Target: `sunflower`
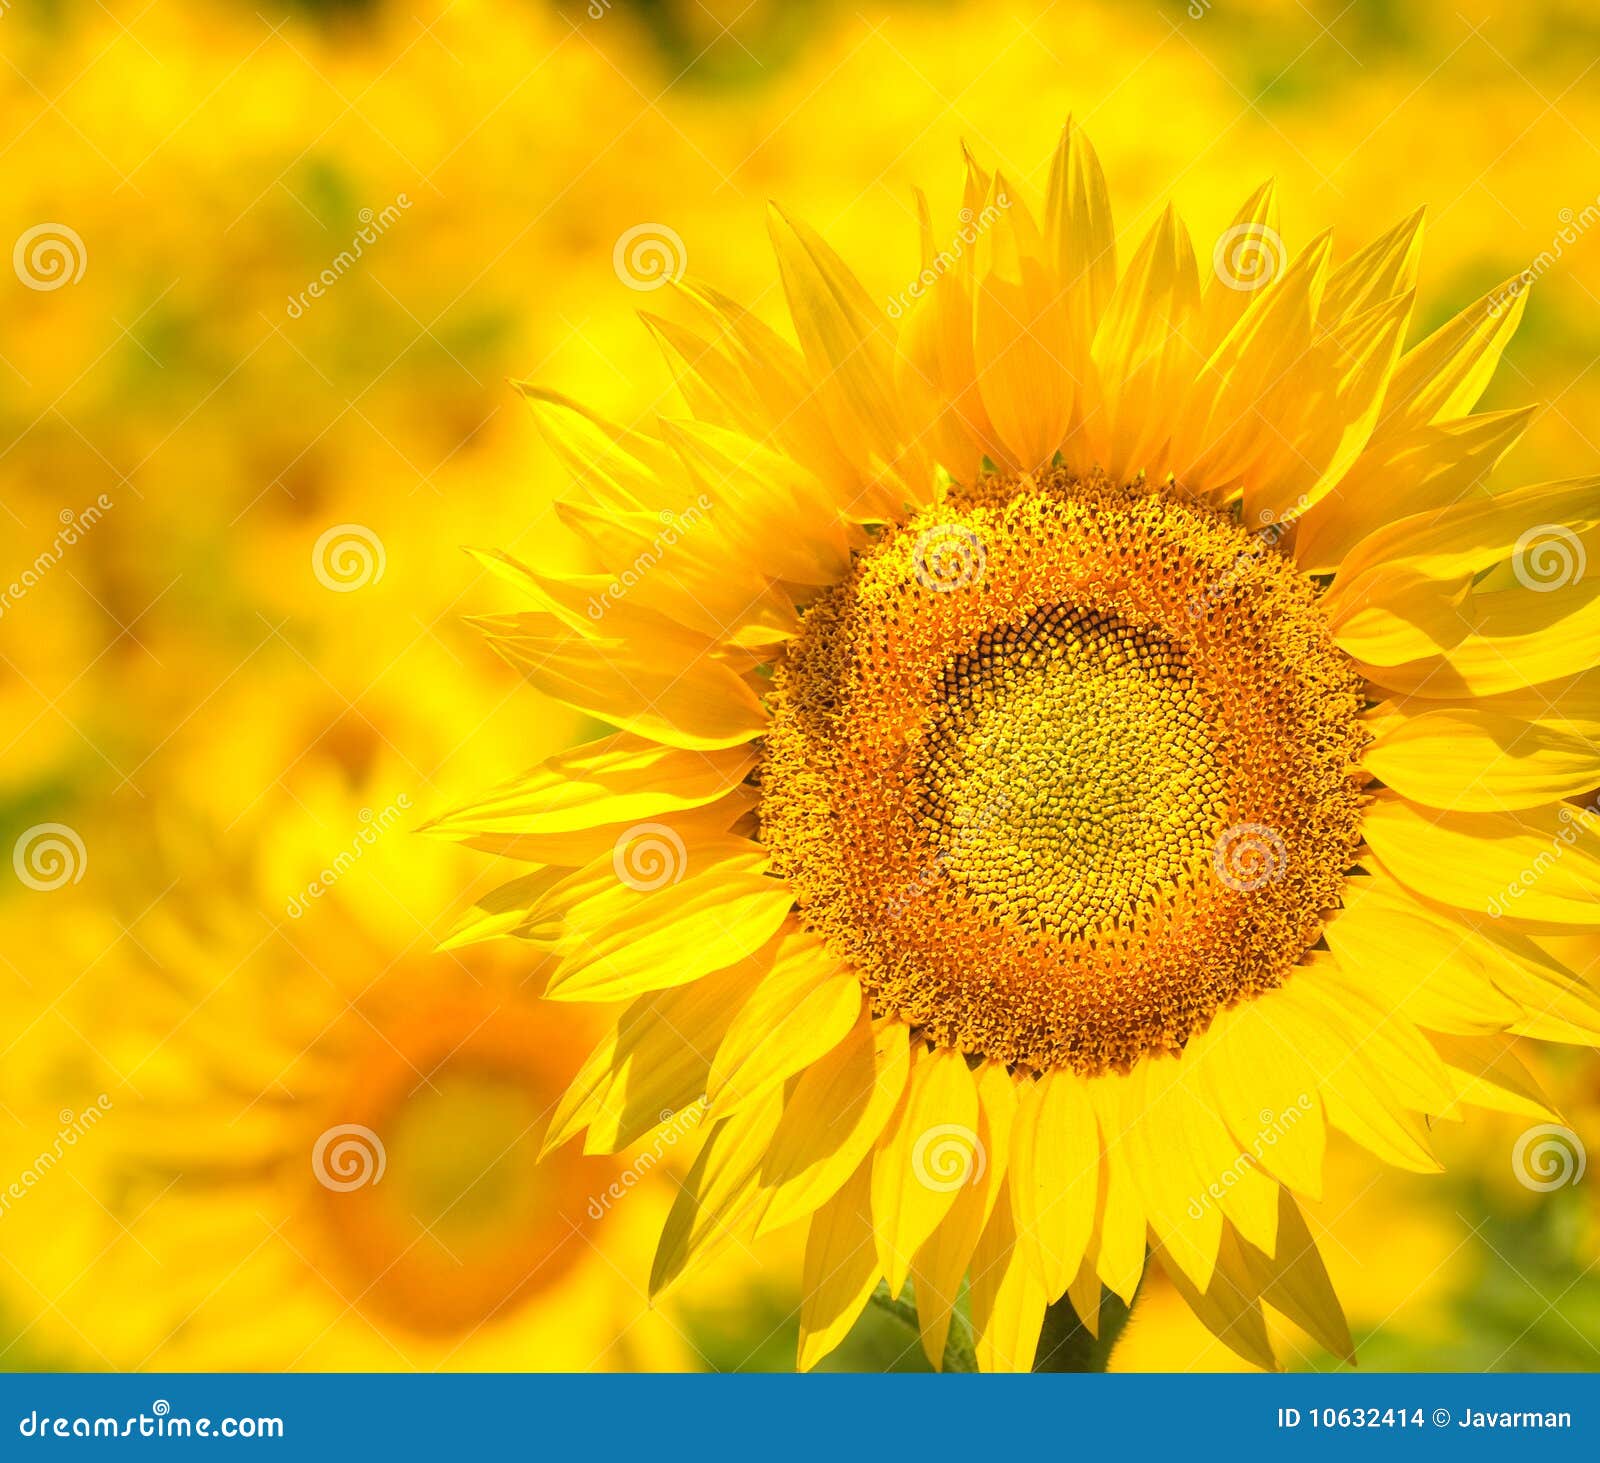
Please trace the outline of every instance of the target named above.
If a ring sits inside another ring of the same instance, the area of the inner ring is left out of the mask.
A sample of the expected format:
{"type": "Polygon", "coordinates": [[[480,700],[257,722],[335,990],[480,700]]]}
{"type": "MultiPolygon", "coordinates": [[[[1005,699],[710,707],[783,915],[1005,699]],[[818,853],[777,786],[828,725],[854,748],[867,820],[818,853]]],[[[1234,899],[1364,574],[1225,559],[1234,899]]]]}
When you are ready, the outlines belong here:
{"type": "Polygon", "coordinates": [[[324,760],[296,769],[293,814],[275,805],[228,831],[160,799],[158,848],[131,827],[95,829],[94,850],[164,870],[165,894],[123,927],[107,910],[64,913],[61,928],[36,916],[24,948],[41,947],[40,985],[65,968],[86,972],[33,1022],[3,1089],[9,1120],[0,1150],[8,1178],[40,1170],[4,1208],[7,1265],[0,1279],[0,1313],[27,1349],[73,1364],[115,1368],[317,1370],[619,1370],[684,1368],[696,1354],[674,1318],[650,1307],[637,1267],[667,1211],[665,1168],[688,1146],[688,1127],[661,1136],[630,1165],[571,1152],[535,1162],[545,1122],[594,1032],[556,1020],[503,953],[432,954],[424,916],[444,895],[411,839],[402,763],[381,759],[360,797],[324,760]]]}
{"type": "Polygon", "coordinates": [[[1273,1366],[1263,1304],[1345,1357],[1351,1336],[1298,1201],[1318,1194],[1329,1126],[1401,1169],[1436,1170],[1429,1125],[1469,1104],[1548,1110],[1512,1039],[1597,1040],[1600,998],[1543,940],[1600,924],[1592,809],[1574,801],[1600,781],[1598,480],[1489,491],[1484,479],[1531,419],[1528,411],[1473,412],[1527,301],[1515,278],[1407,349],[1422,231],[1418,213],[1337,264],[1326,235],[1289,257],[1268,184],[1201,255],[1169,207],[1120,269],[1107,189],[1091,146],[1069,126],[1053,159],[1043,214],[969,156],[960,218],[943,234],[920,193],[921,273],[883,307],[815,232],[775,211],[770,228],[796,344],[708,286],[679,284],[688,320],[649,317],[689,408],[649,432],[612,425],[553,391],[523,387],[551,444],[582,484],[556,508],[585,557],[577,573],[487,556],[531,606],[481,621],[495,648],[547,695],[616,728],[438,823],[439,832],[535,865],[469,915],[466,933],[517,935],[554,959],[550,999],[626,1003],[553,1117],[547,1152],[585,1130],[588,1152],[615,1151],[689,1105],[703,1109],[705,1142],[666,1223],[650,1279],[655,1291],[750,1235],[807,1224],[798,1362],[809,1368],[841,1340],[880,1284],[896,1299],[910,1282],[926,1356],[940,1364],[959,1301],[984,1369],[1075,1366],[1104,1353],[1151,1257],[1209,1329],[1252,1363],[1273,1366]]]}

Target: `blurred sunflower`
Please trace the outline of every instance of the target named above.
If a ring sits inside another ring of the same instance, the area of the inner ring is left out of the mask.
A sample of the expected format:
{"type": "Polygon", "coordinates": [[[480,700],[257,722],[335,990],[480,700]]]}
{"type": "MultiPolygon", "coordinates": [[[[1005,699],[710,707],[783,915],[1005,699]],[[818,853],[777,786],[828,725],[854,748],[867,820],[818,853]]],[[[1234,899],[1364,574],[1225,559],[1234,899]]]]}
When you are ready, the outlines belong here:
{"type": "MultiPolygon", "coordinates": [[[[28,1069],[17,1083],[34,1106],[64,1098],[105,1113],[72,1149],[69,1176],[50,1175],[54,1198],[11,1207],[3,1309],[33,1349],[99,1366],[189,1369],[680,1369],[694,1352],[630,1272],[662,1221],[670,1185],[649,1171],[672,1156],[662,1142],[634,1169],[572,1153],[538,1165],[538,1141],[586,1036],[536,1002],[536,989],[504,959],[428,955],[429,867],[407,850],[405,795],[360,812],[343,777],[321,762],[295,777],[296,815],[272,808],[239,838],[177,819],[167,798],[160,848],[143,843],[150,866],[178,872],[164,897],[136,919],[132,944],[101,929],[74,952],[87,975],[29,1027],[28,1069]],[[82,1031],[93,1031],[100,1065],[86,1069],[82,1031]]],[[[18,1168],[59,1122],[53,1110],[5,1140],[18,1168]]],[[[35,924],[47,980],[72,937],[35,924]]],[[[368,790],[394,786],[396,766],[383,766],[368,790]]],[[[141,840],[123,829],[129,857],[141,840]]],[[[8,1085],[7,1110],[24,1107],[8,1085]]]]}
{"type": "Polygon", "coordinates": [[[1071,1366],[1100,1322],[1103,1287],[1130,1303],[1151,1252],[1203,1323],[1250,1362],[1272,1366],[1263,1301],[1345,1356],[1350,1334],[1294,1194],[1317,1195],[1328,1123],[1393,1165],[1433,1170],[1427,1120],[1465,1103],[1546,1110],[1505,1033],[1592,1043],[1600,1034],[1597,994],[1530,935],[1593,926],[1600,860],[1572,799],[1600,781],[1600,578],[1587,568],[1600,506],[1595,478],[1488,493],[1482,482],[1531,414],[1472,414],[1525,303],[1514,280],[1407,350],[1422,225],[1416,214],[1334,268],[1326,235],[1289,259],[1268,185],[1249,198],[1200,271],[1187,229],[1169,208],[1119,272],[1106,184],[1090,146],[1069,128],[1054,160],[1043,218],[970,158],[959,227],[942,245],[921,195],[922,273],[885,311],[814,232],[778,214],[772,234],[799,349],[710,288],[683,287],[697,324],[652,319],[693,414],[647,434],[610,425],[553,392],[527,388],[544,428],[586,489],[559,506],[592,568],[570,576],[495,560],[536,607],[482,622],[495,647],[546,693],[619,729],[437,825],[442,833],[540,865],[475,910],[468,933],[514,933],[553,955],[555,1000],[630,1001],[553,1118],[547,1150],[587,1127],[589,1151],[611,1151],[704,1093],[710,1134],[661,1236],[653,1290],[742,1236],[808,1220],[799,1363],[811,1366],[842,1339],[882,1279],[894,1296],[912,1279],[924,1349],[939,1364],[965,1276],[980,1366],[1071,1366]]]}

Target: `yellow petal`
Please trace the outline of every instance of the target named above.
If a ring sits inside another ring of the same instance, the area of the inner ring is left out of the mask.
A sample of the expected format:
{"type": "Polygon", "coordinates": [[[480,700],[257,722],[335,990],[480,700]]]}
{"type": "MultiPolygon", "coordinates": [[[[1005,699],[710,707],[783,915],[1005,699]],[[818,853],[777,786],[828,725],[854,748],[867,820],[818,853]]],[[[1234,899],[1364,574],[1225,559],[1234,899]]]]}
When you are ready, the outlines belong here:
{"type": "Polygon", "coordinates": [[[840,969],[811,934],[792,929],[773,952],[772,963],[730,1025],[718,1047],[706,1092],[714,1109],[724,1116],[735,1105],[750,1101],[827,1054],[849,1035],[863,1008],[862,990],[854,973],[840,969]]]}
{"type": "Polygon", "coordinates": [[[618,829],[717,800],[739,785],[754,765],[757,755],[748,745],[697,751],[666,747],[630,733],[619,733],[557,754],[520,777],[502,784],[490,797],[445,814],[423,826],[423,830],[492,853],[560,863],[583,863],[614,843],[618,829]]]}
{"type": "Polygon", "coordinates": [[[784,882],[765,876],[766,854],[740,839],[686,849],[665,839],[661,859],[641,866],[648,878],[628,877],[625,864],[612,887],[571,909],[561,944],[563,958],[546,993],[554,999],[599,1001],[629,999],[644,992],[683,984],[730,965],[757,950],[778,931],[792,908],[792,896],[784,882]],[[658,871],[680,861],[688,871],[675,883],[658,871]]]}
{"type": "Polygon", "coordinates": [[[714,1124],[667,1216],[652,1266],[648,1291],[653,1299],[694,1265],[705,1263],[733,1241],[753,1237],[769,1192],[760,1185],[760,1165],[782,1110],[782,1094],[774,1091],[768,1098],[714,1124]]]}
{"type": "Polygon", "coordinates": [[[764,1163],[764,1179],[774,1192],[762,1226],[765,1233],[812,1212],[837,1191],[872,1150],[902,1096],[909,1067],[909,1029],[893,1020],[875,1026],[864,1008],[854,1028],[839,1046],[799,1075],[764,1163]]]}
{"type": "Polygon", "coordinates": [[[1363,754],[1363,765],[1403,798],[1448,811],[1504,811],[1531,808],[1576,796],[1600,784],[1600,747],[1587,737],[1508,717],[1469,709],[1439,709],[1395,721],[1376,737],[1363,754]]]}
{"type": "Polygon", "coordinates": [[[1388,393],[1378,431],[1383,436],[1469,413],[1491,380],[1504,349],[1520,323],[1527,293],[1512,290],[1519,282],[1514,278],[1456,316],[1407,353],[1397,368],[1388,393]]]}
{"type": "Polygon", "coordinates": [[[979,1103],[978,1142],[987,1162],[975,1181],[958,1187],[952,1207],[927,1241],[918,1249],[910,1269],[915,1288],[920,1337],[927,1360],[937,1369],[941,1367],[951,1321],[962,1280],[978,1240],[1003,1189],[1009,1167],[1011,1135],[1016,1109],[1015,1083],[1003,1064],[990,1062],[976,1074],[979,1103]]]}
{"type": "Polygon", "coordinates": [[[1327,1351],[1351,1363],[1355,1361],[1354,1345],[1343,1310],[1300,1208],[1288,1193],[1280,1191],[1279,1242],[1275,1255],[1267,1255],[1241,1237],[1231,1237],[1236,1243],[1224,1245],[1225,1264],[1236,1276],[1243,1289],[1254,1292],[1304,1330],[1327,1351]]]}
{"type": "Polygon", "coordinates": [[[996,1205],[973,1254],[969,1292],[978,1364],[984,1372],[1026,1372],[1032,1368],[1047,1303],[1043,1285],[1018,1253],[1010,1199],[1004,1195],[996,1205]]]}
{"type": "Polygon", "coordinates": [[[952,1207],[958,1191],[981,1181],[989,1159],[977,1131],[978,1105],[975,1084],[962,1054],[944,1047],[929,1052],[914,1047],[905,1094],[874,1155],[872,1175],[873,1214],[881,1267],[893,1296],[903,1289],[914,1254],[952,1207]]]}
{"type": "Polygon", "coordinates": [[[997,173],[987,210],[993,221],[977,240],[977,271],[973,315],[973,333],[978,386],[989,419],[1013,460],[1027,472],[1048,464],[1068,432],[1073,416],[1075,372],[1070,320],[1062,292],[1044,265],[1042,239],[1024,203],[997,173]]]}
{"type": "Polygon", "coordinates": [[[1420,810],[1399,798],[1381,797],[1370,807],[1363,825],[1367,841],[1385,868],[1399,881],[1423,895],[1462,910],[1512,916],[1524,926],[1556,928],[1600,925],[1600,902],[1594,898],[1600,883],[1600,859],[1596,853],[1600,819],[1565,805],[1504,813],[1447,814],[1420,810]]]}
{"type": "Polygon", "coordinates": [[[1415,289],[1421,253],[1424,210],[1420,209],[1352,256],[1331,273],[1322,299],[1321,314],[1323,319],[1330,322],[1355,316],[1380,302],[1415,289]]]}
{"type": "Polygon", "coordinates": [[[1080,1079],[1067,1069],[1054,1069],[1037,1082],[1023,1087],[1019,1100],[1012,1161],[1011,1192],[1019,1244],[1036,1268],[1049,1298],[1058,1297],[1080,1268],[1094,1225],[1100,1190],[1100,1136],[1093,1109],[1080,1079]]]}
{"type": "Polygon", "coordinates": [[[1354,545],[1388,522],[1441,508],[1486,491],[1484,483],[1496,464],[1525,431],[1535,412],[1531,407],[1426,425],[1370,444],[1342,479],[1302,515],[1293,544],[1296,561],[1309,573],[1334,572],[1354,545]]]}
{"type": "Polygon", "coordinates": [[[869,1300],[880,1276],[872,1227],[869,1164],[864,1163],[843,1187],[813,1215],[808,1230],[803,1269],[798,1369],[807,1372],[842,1342],[869,1300]]]}
{"type": "Polygon", "coordinates": [[[1553,1122],[1561,1120],[1538,1081],[1518,1056],[1514,1040],[1500,1036],[1473,1038],[1430,1033],[1430,1040],[1439,1052],[1454,1085],[1456,1102],[1553,1122]]]}
{"type": "Polygon", "coordinates": [[[1216,1267],[1205,1290],[1198,1289],[1182,1268],[1159,1246],[1152,1251],[1175,1288],[1208,1330],[1238,1355],[1266,1371],[1279,1369],[1271,1348],[1257,1293],[1244,1281],[1238,1259],[1238,1241],[1225,1232],[1226,1256],[1216,1267]]]}

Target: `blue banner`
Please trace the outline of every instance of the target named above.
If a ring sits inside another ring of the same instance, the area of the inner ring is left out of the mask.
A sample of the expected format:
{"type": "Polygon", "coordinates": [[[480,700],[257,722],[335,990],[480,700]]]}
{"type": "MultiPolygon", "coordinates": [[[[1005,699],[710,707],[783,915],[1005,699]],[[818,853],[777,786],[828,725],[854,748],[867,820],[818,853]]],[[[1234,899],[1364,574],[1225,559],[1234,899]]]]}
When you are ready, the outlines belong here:
{"type": "Polygon", "coordinates": [[[1594,1375],[910,1376],[221,1375],[10,1374],[0,1377],[0,1457],[157,1450],[174,1457],[192,1448],[305,1457],[426,1457],[459,1450],[561,1457],[620,1454],[665,1458],[758,1457],[761,1463],[929,1453],[944,1459],[1115,1457],[1170,1448],[1174,1457],[1256,1456],[1263,1447],[1297,1458],[1392,1452],[1408,1457],[1595,1456],[1600,1378],[1594,1375]]]}

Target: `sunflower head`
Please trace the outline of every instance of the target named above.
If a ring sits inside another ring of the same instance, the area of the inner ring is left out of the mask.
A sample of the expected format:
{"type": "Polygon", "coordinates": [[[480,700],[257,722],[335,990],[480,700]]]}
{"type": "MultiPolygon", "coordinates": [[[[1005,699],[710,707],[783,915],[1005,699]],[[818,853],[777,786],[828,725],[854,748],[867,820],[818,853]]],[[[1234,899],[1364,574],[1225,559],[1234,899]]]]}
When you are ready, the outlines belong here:
{"type": "Polygon", "coordinates": [[[1317,1195],[1330,1125],[1394,1165],[1434,1168],[1427,1128],[1468,1102],[1545,1112],[1513,1038],[1600,1036],[1600,1000],[1562,956],[1562,939],[1595,923],[1593,811],[1572,801],[1600,782],[1600,582],[1587,569],[1600,503],[1594,479],[1491,492],[1486,475],[1527,423],[1526,412],[1472,413],[1525,302],[1505,287],[1410,346],[1421,215],[1337,261],[1326,236],[1291,257],[1264,187],[1208,248],[1168,208],[1125,261],[1094,152],[1069,128],[1052,163],[1043,215],[970,158],[959,222],[942,231],[920,193],[921,273],[885,309],[813,231],[776,214],[772,226],[793,341],[707,287],[680,288],[687,319],[652,319],[689,409],[647,429],[612,425],[550,391],[527,389],[551,444],[584,484],[560,509],[587,566],[568,574],[493,556],[529,607],[483,621],[495,646],[546,693],[615,727],[437,827],[536,867],[471,914],[467,934],[512,933],[554,956],[550,997],[628,1002],[555,1114],[549,1147],[587,1128],[591,1147],[624,1147],[685,1106],[703,1113],[704,1144],[665,1228],[652,1280],[658,1288],[739,1236],[808,1225],[800,1361],[809,1366],[842,1338],[876,1286],[913,1283],[924,1348],[939,1363],[964,1279],[982,1365],[1029,1367],[1050,1309],[1093,1332],[1105,1289],[1129,1302],[1151,1254],[1203,1320],[1241,1355],[1271,1366],[1264,1303],[1343,1355],[1350,1337],[1297,1201],[1317,1195]]]}

